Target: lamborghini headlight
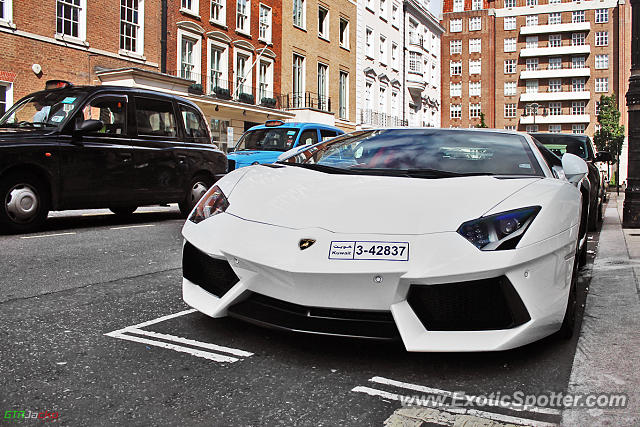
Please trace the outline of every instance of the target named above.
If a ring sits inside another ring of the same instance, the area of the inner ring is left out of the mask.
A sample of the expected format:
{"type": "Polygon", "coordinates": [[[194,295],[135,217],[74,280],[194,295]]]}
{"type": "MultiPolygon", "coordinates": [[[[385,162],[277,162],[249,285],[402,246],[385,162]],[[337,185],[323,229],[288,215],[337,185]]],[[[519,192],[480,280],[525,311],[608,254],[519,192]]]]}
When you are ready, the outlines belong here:
{"type": "Polygon", "coordinates": [[[228,208],[229,203],[226,197],[220,188],[216,185],[209,189],[197,204],[188,219],[196,224],[208,218],[223,212],[228,208]]]}
{"type": "Polygon", "coordinates": [[[533,206],[504,212],[480,218],[463,223],[457,232],[478,248],[485,251],[492,250],[497,250],[514,249],[541,208],[540,206],[533,206]]]}

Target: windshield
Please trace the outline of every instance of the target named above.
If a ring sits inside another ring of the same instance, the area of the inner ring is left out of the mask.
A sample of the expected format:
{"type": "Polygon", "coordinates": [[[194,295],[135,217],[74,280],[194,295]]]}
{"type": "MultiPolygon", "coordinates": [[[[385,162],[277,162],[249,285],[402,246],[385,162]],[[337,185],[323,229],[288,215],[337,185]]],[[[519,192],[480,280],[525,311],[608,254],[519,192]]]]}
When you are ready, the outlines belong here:
{"type": "Polygon", "coordinates": [[[52,91],[38,92],[24,98],[17,103],[0,118],[0,127],[57,127],[66,119],[79,104],[85,94],[81,93],[57,90],[52,91]]]}
{"type": "Polygon", "coordinates": [[[244,133],[234,149],[237,151],[253,150],[276,151],[284,152],[292,148],[296,140],[299,129],[293,128],[285,128],[279,127],[277,128],[267,128],[251,130],[244,133]]]}
{"type": "Polygon", "coordinates": [[[567,152],[578,156],[583,159],[589,159],[588,150],[589,140],[586,135],[552,134],[547,135],[541,134],[533,134],[532,136],[544,145],[548,149],[555,154],[560,157],[567,152]]]}
{"type": "Polygon", "coordinates": [[[317,145],[283,162],[333,173],[363,173],[389,175],[404,175],[422,177],[444,177],[474,175],[512,175],[545,176],[525,138],[519,135],[488,131],[471,131],[436,129],[393,129],[389,130],[362,131],[344,136],[340,136],[324,144],[317,145]]]}

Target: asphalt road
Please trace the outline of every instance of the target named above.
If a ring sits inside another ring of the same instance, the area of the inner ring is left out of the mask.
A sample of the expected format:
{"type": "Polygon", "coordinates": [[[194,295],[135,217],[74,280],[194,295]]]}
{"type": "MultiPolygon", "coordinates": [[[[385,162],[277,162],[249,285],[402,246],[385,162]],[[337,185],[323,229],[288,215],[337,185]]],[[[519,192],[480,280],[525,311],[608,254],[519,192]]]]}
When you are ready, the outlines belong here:
{"type": "MultiPolygon", "coordinates": [[[[176,207],[145,208],[124,221],[104,211],[78,211],[52,215],[42,233],[0,237],[0,341],[0,411],[58,412],[57,422],[66,425],[181,425],[381,425],[400,405],[393,395],[417,393],[406,389],[406,384],[475,395],[522,391],[526,394],[566,390],[578,337],[568,342],[554,336],[523,348],[500,353],[438,354],[407,353],[399,342],[387,344],[292,334],[259,328],[233,319],[211,319],[197,312],[180,313],[189,308],[181,300],[180,231],[183,222],[176,207]],[[138,324],[178,313],[182,314],[146,325],[138,324]],[[361,391],[376,389],[377,395],[361,391]]],[[[498,416],[515,416],[542,423],[560,422],[559,413],[516,413],[499,408],[484,409],[498,416]]],[[[581,305],[584,301],[597,234],[590,235],[590,263],[581,273],[579,289],[581,305]]]]}

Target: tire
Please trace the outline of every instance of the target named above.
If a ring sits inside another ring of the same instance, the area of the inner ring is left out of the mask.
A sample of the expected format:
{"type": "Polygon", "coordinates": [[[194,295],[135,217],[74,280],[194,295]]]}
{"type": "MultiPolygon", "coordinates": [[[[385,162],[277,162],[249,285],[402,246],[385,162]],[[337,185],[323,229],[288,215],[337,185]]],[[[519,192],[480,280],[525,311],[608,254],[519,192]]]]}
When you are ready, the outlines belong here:
{"type": "Polygon", "coordinates": [[[589,215],[588,220],[588,231],[596,231],[598,222],[598,211],[597,200],[596,203],[592,206],[590,205],[589,215]]]}
{"type": "Polygon", "coordinates": [[[12,174],[0,179],[0,199],[2,203],[0,207],[0,228],[12,233],[21,233],[30,232],[38,229],[45,221],[48,215],[50,203],[50,196],[47,184],[37,177],[31,174],[12,174]]]}
{"type": "Polygon", "coordinates": [[[598,209],[598,221],[600,224],[603,220],[604,210],[604,200],[603,198],[603,202],[599,204],[598,209]]]}
{"type": "Polygon", "coordinates": [[[198,175],[191,180],[186,192],[185,196],[182,202],[179,203],[180,210],[183,217],[187,217],[191,211],[200,199],[213,184],[213,180],[205,175],[198,175]]]}
{"type": "Polygon", "coordinates": [[[131,206],[127,207],[112,207],[108,209],[118,216],[126,217],[131,215],[137,208],[137,206],[131,206]]]}
{"type": "MultiPolygon", "coordinates": [[[[578,260],[574,259],[571,282],[567,306],[561,327],[558,333],[558,335],[564,339],[571,339],[575,333],[575,329],[577,308],[577,289],[578,267],[578,260]]],[[[576,258],[579,256],[576,253],[576,258]]]]}
{"type": "Polygon", "coordinates": [[[578,258],[578,267],[579,269],[583,267],[587,264],[587,251],[588,241],[585,241],[583,247],[579,249],[578,258]]]}

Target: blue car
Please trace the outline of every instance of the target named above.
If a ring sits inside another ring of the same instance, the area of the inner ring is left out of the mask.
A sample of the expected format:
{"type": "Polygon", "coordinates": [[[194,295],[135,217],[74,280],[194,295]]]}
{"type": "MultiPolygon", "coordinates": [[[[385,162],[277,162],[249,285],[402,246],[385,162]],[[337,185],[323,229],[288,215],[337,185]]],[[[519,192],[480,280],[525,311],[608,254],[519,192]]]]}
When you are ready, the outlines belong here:
{"type": "Polygon", "coordinates": [[[298,146],[315,144],[329,138],[344,134],[342,130],[333,126],[317,123],[288,123],[278,120],[269,120],[263,125],[254,126],[244,133],[234,148],[228,155],[230,170],[254,164],[272,163],[276,161],[279,155],[298,146]]]}

